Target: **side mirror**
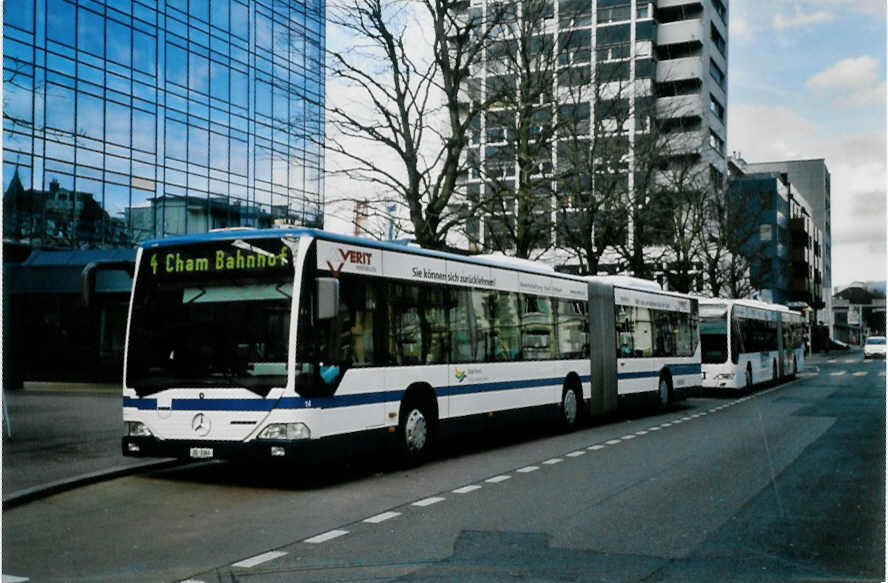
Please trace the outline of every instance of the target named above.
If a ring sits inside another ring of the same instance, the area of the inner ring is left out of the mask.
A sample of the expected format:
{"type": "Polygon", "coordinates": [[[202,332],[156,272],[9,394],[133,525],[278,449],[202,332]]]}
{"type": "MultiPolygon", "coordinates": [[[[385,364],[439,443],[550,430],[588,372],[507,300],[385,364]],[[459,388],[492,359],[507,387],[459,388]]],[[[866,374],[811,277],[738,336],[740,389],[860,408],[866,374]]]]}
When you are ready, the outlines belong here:
{"type": "Polygon", "coordinates": [[[316,279],[317,317],[320,320],[335,318],[338,314],[339,306],[339,280],[335,278],[320,277],[316,279]]]}

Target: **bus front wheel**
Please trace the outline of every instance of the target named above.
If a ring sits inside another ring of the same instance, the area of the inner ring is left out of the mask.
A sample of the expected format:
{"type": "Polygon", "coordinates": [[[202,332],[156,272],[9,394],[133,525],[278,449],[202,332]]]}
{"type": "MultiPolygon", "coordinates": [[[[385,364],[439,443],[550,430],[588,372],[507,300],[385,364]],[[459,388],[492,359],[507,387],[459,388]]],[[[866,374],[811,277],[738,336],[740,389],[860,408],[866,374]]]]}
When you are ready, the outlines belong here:
{"type": "Polygon", "coordinates": [[[421,402],[413,401],[402,404],[399,426],[399,450],[402,464],[408,467],[413,467],[422,463],[428,455],[431,447],[434,430],[434,419],[430,412],[430,408],[421,402]]]}
{"type": "Polygon", "coordinates": [[[664,375],[660,377],[658,388],[658,405],[660,409],[666,409],[670,403],[670,395],[671,389],[669,380],[667,376],[664,375]]]}

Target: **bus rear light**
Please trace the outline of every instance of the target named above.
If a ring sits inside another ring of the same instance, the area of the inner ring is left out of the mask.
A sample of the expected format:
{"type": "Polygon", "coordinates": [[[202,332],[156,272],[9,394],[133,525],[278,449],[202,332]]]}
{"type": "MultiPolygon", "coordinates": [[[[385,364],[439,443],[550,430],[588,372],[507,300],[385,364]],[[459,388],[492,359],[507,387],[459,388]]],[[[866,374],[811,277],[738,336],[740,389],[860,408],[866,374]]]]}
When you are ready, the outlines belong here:
{"type": "Polygon", "coordinates": [[[125,424],[125,435],[132,437],[150,437],[153,435],[144,423],[133,421],[127,421],[125,424]]]}
{"type": "Polygon", "coordinates": [[[309,428],[303,423],[280,423],[269,425],[262,430],[259,435],[259,439],[282,440],[295,440],[308,439],[312,436],[309,428]]]}

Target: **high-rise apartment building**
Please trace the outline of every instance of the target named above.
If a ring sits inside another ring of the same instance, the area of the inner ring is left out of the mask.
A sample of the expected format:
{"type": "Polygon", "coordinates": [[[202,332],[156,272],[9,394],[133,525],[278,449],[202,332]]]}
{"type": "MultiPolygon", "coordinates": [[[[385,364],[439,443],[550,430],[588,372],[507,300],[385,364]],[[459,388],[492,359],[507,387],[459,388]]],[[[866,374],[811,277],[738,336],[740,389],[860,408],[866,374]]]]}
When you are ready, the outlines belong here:
{"type": "Polygon", "coordinates": [[[4,135],[3,146],[4,242],[39,248],[94,248],[128,246],[149,238],[204,231],[227,226],[270,226],[276,221],[317,225],[323,224],[323,173],[325,4],[318,0],[18,0],[4,3],[4,135]]]}
{"type": "Polygon", "coordinates": [[[820,298],[824,307],[818,310],[816,315],[817,321],[821,321],[832,330],[833,326],[831,261],[831,180],[830,173],[823,158],[816,159],[748,163],[748,172],[774,172],[785,173],[790,181],[802,194],[810,204],[814,223],[823,235],[822,255],[823,267],[820,298]]]}
{"type": "MultiPolygon", "coordinates": [[[[498,218],[475,217],[468,223],[468,240],[480,248],[503,248],[501,235],[511,226],[509,211],[516,217],[529,211],[538,214],[533,223],[537,249],[549,249],[543,260],[569,267],[578,260],[560,241],[581,222],[589,197],[578,189],[589,188],[593,194],[615,188],[625,193],[623,219],[628,221],[627,237],[634,237],[632,207],[644,207],[657,214],[656,188],[643,180],[663,180],[664,171],[677,165],[688,166],[687,174],[705,178],[706,184],[721,184],[726,177],[727,55],[728,23],[727,0],[552,0],[533,13],[540,21],[531,27],[520,24],[533,2],[504,3],[492,0],[474,0],[466,3],[466,13],[488,21],[502,16],[503,4],[514,6],[501,29],[508,38],[492,49],[472,69],[477,81],[471,99],[495,101],[478,121],[469,152],[470,168],[463,185],[470,200],[483,200],[493,190],[521,189],[522,167],[517,134],[518,112],[507,100],[489,100],[490,93],[512,85],[521,91],[520,73],[509,69],[502,54],[523,44],[514,34],[533,34],[538,40],[528,43],[532,56],[550,46],[558,61],[553,64],[536,61],[537,71],[553,85],[551,104],[543,94],[533,98],[539,106],[537,136],[543,136],[547,126],[558,126],[551,144],[533,155],[539,156],[538,169],[531,170],[538,178],[540,197],[548,200],[529,205],[507,198],[498,218]],[[568,142],[587,149],[589,166],[595,166],[584,186],[575,188],[558,181],[567,156],[575,154],[568,142]],[[575,122],[567,132],[561,124],[567,117],[575,122]],[[623,150],[603,154],[615,144],[623,150]],[[670,145],[652,148],[651,143],[670,145]],[[637,195],[642,189],[651,194],[637,195]]],[[[697,180],[692,188],[708,188],[697,180]]]]}

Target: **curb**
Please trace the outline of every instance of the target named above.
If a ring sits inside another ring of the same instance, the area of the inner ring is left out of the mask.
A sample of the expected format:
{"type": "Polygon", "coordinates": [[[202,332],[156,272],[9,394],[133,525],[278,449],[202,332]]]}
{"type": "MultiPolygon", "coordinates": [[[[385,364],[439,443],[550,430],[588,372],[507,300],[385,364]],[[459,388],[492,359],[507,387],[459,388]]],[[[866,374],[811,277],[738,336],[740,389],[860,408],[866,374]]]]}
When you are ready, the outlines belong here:
{"type": "Polygon", "coordinates": [[[177,459],[165,459],[158,461],[150,461],[93,472],[55,481],[14,492],[2,499],[2,510],[5,511],[23,504],[83,486],[134,474],[145,471],[164,469],[184,463],[177,459]]]}

